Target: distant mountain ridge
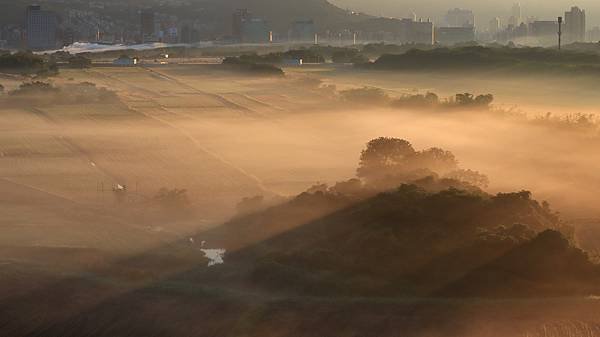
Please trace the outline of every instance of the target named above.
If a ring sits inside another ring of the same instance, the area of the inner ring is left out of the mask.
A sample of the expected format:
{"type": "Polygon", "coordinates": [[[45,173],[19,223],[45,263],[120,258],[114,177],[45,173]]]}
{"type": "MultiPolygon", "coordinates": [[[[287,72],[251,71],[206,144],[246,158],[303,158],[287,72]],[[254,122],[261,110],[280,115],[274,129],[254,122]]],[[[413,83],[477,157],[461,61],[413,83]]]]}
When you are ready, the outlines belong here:
{"type": "MultiPolygon", "coordinates": [[[[344,29],[373,18],[368,15],[354,13],[340,8],[325,0],[305,0],[301,1],[269,0],[195,0],[187,2],[169,1],[130,1],[126,2],[107,0],[102,8],[92,7],[85,3],[74,0],[66,0],[62,2],[40,2],[44,8],[55,11],[64,19],[68,10],[94,11],[95,15],[113,19],[116,24],[131,27],[139,23],[138,11],[143,8],[150,8],[159,13],[177,16],[178,20],[200,20],[208,26],[207,30],[212,32],[216,36],[225,35],[231,31],[232,21],[232,15],[236,9],[248,9],[255,17],[267,20],[274,32],[283,34],[287,32],[292,22],[303,19],[313,19],[319,31],[344,29]]],[[[7,24],[22,24],[25,9],[29,2],[22,0],[16,0],[8,4],[4,4],[0,13],[0,26],[7,24]]]]}
{"type": "Polygon", "coordinates": [[[313,19],[320,30],[339,28],[349,24],[359,22],[370,18],[370,16],[351,13],[336,6],[325,0],[282,1],[278,0],[208,0],[207,3],[216,3],[224,9],[228,15],[236,9],[242,8],[250,10],[254,16],[266,19],[272,26],[274,30],[280,31],[287,30],[291,22],[301,19],[313,19]]]}

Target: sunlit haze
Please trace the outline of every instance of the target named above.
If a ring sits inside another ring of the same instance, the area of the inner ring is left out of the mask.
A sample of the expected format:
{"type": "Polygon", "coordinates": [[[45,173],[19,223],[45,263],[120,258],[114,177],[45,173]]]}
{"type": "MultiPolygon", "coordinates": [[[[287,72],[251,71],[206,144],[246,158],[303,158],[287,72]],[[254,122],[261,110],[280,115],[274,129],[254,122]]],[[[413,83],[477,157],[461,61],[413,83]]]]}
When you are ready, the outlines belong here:
{"type": "Polygon", "coordinates": [[[600,337],[600,57],[600,4],[593,2],[489,1],[293,0],[68,0],[54,1],[0,0],[0,337],[180,337],[600,337]]]}

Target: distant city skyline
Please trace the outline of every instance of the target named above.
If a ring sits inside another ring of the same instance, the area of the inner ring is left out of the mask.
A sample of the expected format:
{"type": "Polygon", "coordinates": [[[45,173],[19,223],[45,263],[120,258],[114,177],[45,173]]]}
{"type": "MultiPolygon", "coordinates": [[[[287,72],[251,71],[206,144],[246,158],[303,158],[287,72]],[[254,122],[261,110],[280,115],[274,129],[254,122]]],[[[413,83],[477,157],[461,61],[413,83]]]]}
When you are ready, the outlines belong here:
{"type": "MultiPolygon", "coordinates": [[[[451,45],[470,42],[489,43],[512,43],[531,46],[552,46],[557,43],[558,17],[564,17],[563,40],[565,44],[600,40],[600,31],[590,18],[588,8],[574,5],[558,9],[548,16],[541,14],[546,8],[531,10],[531,2],[511,2],[499,10],[492,12],[495,16],[488,19],[477,11],[477,6],[463,6],[460,0],[441,13],[441,17],[425,12],[403,10],[404,14],[393,15],[389,13],[368,13],[380,18],[354,14],[335,7],[322,0],[316,0],[300,8],[306,15],[299,15],[297,10],[281,7],[274,11],[267,7],[250,7],[212,8],[212,15],[192,16],[183,11],[174,8],[151,6],[115,7],[110,9],[58,7],[24,6],[18,12],[26,13],[27,23],[0,25],[0,46],[12,48],[28,48],[34,50],[48,50],[78,42],[95,42],[104,44],[157,42],[168,43],[191,43],[203,41],[217,41],[225,43],[246,43],[255,44],[278,43],[316,43],[351,44],[377,42],[432,44],[451,45]],[[114,15],[116,7],[126,11],[123,15],[114,15]]],[[[195,10],[194,4],[188,4],[187,12],[195,10]]],[[[361,0],[331,0],[336,1],[365,1],[361,0]]],[[[389,0],[372,0],[384,2],[389,0]]]]}
{"type": "Polygon", "coordinates": [[[525,20],[529,17],[534,17],[540,20],[552,20],[559,16],[563,16],[566,11],[575,6],[586,10],[588,27],[600,26],[600,3],[592,0],[582,0],[578,1],[560,0],[550,2],[541,0],[525,0],[517,1],[509,0],[501,2],[496,1],[460,0],[439,0],[432,2],[425,2],[414,0],[408,0],[400,2],[395,0],[328,0],[333,4],[345,9],[351,9],[373,15],[395,17],[409,17],[413,12],[419,17],[430,17],[436,22],[443,23],[448,10],[456,8],[473,10],[475,17],[475,25],[479,27],[487,27],[492,19],[498,17],[505,24],[511,15],[511,9],[514,3],[521,3],[522,19],[525,20]]]}

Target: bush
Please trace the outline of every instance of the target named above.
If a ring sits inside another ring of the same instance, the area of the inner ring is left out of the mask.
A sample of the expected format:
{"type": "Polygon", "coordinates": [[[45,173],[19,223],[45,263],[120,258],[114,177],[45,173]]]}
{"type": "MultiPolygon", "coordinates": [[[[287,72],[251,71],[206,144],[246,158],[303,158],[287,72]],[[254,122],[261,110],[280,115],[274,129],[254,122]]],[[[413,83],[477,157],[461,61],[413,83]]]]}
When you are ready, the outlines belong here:
{"type": "Polygon", "coordinates": [[[21,84],[18,89],[15,90],[9,93],[12,95],[17,96],[43,94],[55,94],[59,92],[59,89],[55,87],[49,83],[39,81],[30,82],[21,84]]]}
{"type": "Polygon", "coordinates": [[[410,95],[405,95],[394,101],[392,105],[396,107],[436,107],[440,105],[440,101],[438,96],[433,93],[428,93],[424,95],[420,94],[410,95]]]}
{"type": "Polygon", "coordinates": [[[0,69],[6,70],[17,69],[34,69],[38,70],[44,68],[44,59],[41,57],[31,53],[22,52],[18,52],[13,54],[6,54],[0,55],[0,69]]]}
{"type": "Polygon", "coordinates": [[[225,64],[281,64],[286,60],[292,59],[297,60],[303,60],[303,63],[325,63],[325,58],[320,54],[311,49],[299,49],[297,50],[292,50],[284,52],[271,53],[266,55],[250,54],[242,55],[238,57],[226,57],[223,62],[225,64]]]}
{"type": "Polygon", "coordinates": [[[374,87],[364,87],[362,88],[350,89],[342,91],[340,93],[341,98],[345,101],[353,103],[359,103],[363,104],[367,103],[372,104],[385,104],[389,102],[390,98],[382,89],[374,87]]]}
{"type": "Polygon", "coordinates": [[[359,64],[368,62],[370,60],[366,56],[362,55],[358,50],[352,49],[345,49],[334,52],[332,56],[332,61],[335,63],[348,63],[359,64]]]}
{"type": "Polygon", "coordinates": [[[72,84],[67,84],[60,87],[56,87],[49,83],[41,81],[34,81],[21,84],[16,90],[9,92],[9,96],[3,99],[4,103],[10,104],[14,103],[30,105],[31,104],[44,104],[48,105],[59,104],[88,104],[93,103],[108,104],[120,102],[116,93],[105,88],[98,88],[95,84],[87,82],[72,84]]]}
{"type": "Polygon", "coordinates": [[[186,209],[190,206],[190,202],[186,189],[173,189],[161,188],[158,192],[154,197],[154,201],[155,201],[163,207],[170,210],[186,209]]]}
{"type": "MultiPolygon", "coordinates": [[[[471,106],[482,107],[487,107],[493,102],[494,98],[492,94],[474,96],[473,94],[467,93],[457,94],[454,100],[454,105],[465,107],[471,106]]],[[[452,105],[452,102],[448,102],[448,104],[452,105]]]]}
{"type": "Polygon", "coordinates": [[[457,94],[453,97],[441,101],[436,94],[432,93],[425,94],[405,95],[393,101],[392,106],[400,108],[408,107],[411,108],[431,108],[435,109],[448,108],[462,108],[485,109],[489,109],[494,100],[494,96],[490,94],[475,95],[470,93],[465,93],[457,94]]]}
{"type": "Polygon", "coordinates": [[[50,64],[47,62],[40,56],[27,52],[18,52],[13,54],[4,54],[0,55],[0,72],[24,74],[37,74],[43,76],[58,74],[58,69],[55,64],[50,64]]]}
{"type": "Polygon", "coordinates": [[[84,56],[76,55],[71,57],[68,60],[69,67],[74,68],[82,69],[91,67],[92,61],[84,56]]]}

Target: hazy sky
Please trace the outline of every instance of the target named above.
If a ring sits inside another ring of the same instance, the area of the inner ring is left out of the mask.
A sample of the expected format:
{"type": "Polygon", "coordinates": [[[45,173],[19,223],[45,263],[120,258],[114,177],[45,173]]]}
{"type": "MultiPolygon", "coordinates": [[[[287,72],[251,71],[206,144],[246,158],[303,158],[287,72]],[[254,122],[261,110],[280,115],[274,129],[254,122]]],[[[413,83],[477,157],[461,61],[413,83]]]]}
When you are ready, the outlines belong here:
{"type": "Polygon", "coordinates": [[[595,25],[600,24],[600,0],[529,0],[513,1],[483,0],[329,0],[333,3],[343,8],[349,8],[366,12],[374,15],[393,16],[406,16],[413,12],[419,17],[431,17],[437,20],[441,19],[447,10],[455,7],[472,9],[475,13],[477,24],[486,27],[492,17],[498,16],[505,22],[509,15],[509,11],[513,3],[520,2],[522,7],[523,17],[533,16],[543,20],[553,19],[560,15],[564,15],[564,12],[572,6],[578,6],[586,11],[588,23],[588,29],[595,25]]]}

